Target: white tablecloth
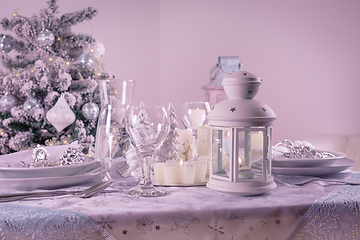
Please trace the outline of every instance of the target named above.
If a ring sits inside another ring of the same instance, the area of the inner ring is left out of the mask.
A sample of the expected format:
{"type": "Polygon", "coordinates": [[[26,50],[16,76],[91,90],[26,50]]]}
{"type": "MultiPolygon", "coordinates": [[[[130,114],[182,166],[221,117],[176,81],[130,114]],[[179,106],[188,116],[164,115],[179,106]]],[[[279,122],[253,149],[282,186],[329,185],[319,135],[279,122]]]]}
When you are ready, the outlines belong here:
{"type": "MultiPolygon", "coordinates": [[[[56,229],[66,231],[73,226],[81,232],[83,228],[77,227],[77,215],[88,217],[88,220],[117,239],[159,239],[198,239],[234,240],[239,239],[285,239],[301,221],[304,215],[316,200],[328,195],[332,191],[339,188],[339,184],[325,187],[315,183],[304,187],[290,187],[279,183],[277,188],[264,195],[248,197],[236,196],[211,190],[205,186],[189,187],[161,187],[169,192],[168,196],[153,198],[146,198],[128,195],[124,192],[114,192],[102,193],[97,196],[87,199],[83,199],[73,196],[66,196],[18,201],[13,203],[0,203],[4,210],[0,215],[0,225],[3,232],[13,229],[21,223],[21,207],[37,212],[43,210],[42,214],[35,215],[27,214],[24,218],[34,224],[29,226],[41,228],[45,225],[40,216],[46,216],[47,230],[56,229]],[[5,215],[8,208],[19,207],[15,215],[5,215]],[[65,216],[69,214],[68,220],[57,221],[56,216],[65,216]],[[49,222],[49,216],[56,218],[49,222]]],[[[329,176],[330,178],[349,179],[353,173],[348,172],[329,176]]],[[[29,231],[27,236],[23,233],[21,239],[35,239],[36,233],[29,231]]],[[[0,193],[5,193],[10,191],[0,189],[0,193]]],[[[100,239],[99,234],[92,239],[100,239]]],[[[290,181],[295,179],[282,178],[285,180],[290,181]]],[[[26,231],[24,227],[18,231],[26,231]]],[[[103,234],[104,238],[112,238],[103,234]]],[[[78,189],[81,187],[74,187],[70,189],[78,189]]],[[[48,239],[52,239],[50,234],[48,239]]]]}

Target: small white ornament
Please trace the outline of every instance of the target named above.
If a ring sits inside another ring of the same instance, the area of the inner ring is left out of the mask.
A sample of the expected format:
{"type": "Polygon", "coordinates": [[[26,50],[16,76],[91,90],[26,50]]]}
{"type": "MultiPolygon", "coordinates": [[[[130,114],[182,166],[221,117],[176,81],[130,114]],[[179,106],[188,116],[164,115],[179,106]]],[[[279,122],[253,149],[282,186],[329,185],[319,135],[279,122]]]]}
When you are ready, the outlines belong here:
{"type": "Polygon", "coordinates": [[[103,56],[105,53],[105,48],[103,44],[101,42],[97,41],[98,42],[93,43],[91,47],[90,51],[93,55],[95,58],[99,58],[103,57],[103,56]]]}
{"type": "Polygon", "coordinates": [[[76,117],[72,110],[70,108],[66,100],[63,96],[61,96],[53,107],[47,112],[46,117],[49,122],[55,127],[58,132],[60,132],[64,129],[70,125],[75,121],[76,117]]]}
{"type": "Polygon", "coordinates": [[[6,92],[0,99],[0,108],[5,112],[10,112],[11,108],[17,105],[18,103],[18,102],[17,98],[12,95],[8,92],[6,92]]]}

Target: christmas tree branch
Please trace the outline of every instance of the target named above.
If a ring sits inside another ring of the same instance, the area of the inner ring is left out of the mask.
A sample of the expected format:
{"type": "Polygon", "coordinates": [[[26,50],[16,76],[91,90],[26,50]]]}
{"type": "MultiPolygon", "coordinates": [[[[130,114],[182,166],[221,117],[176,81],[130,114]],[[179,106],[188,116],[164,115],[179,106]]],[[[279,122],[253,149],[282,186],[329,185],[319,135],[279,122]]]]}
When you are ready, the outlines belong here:
{"type": "Polygon", "coordinates": [[[82,22],[85,20],[89,20],[96,16],[97,12],[97,10],[92,8],[93,7],[87,7],[89,8],[79,11],[77,11],[73,13],[68,13],[61,16],[60,19],[59,27],[62,28],[68,27],[82,22]]]}
{"type": "Polygon", "coordinates": [[[51,13],[56,13],[57,9],[58,9],[58,5],[56,4],[56,0],[51,0],[47,2],[49,5],[49,9],[53,12],[51,13]]]}

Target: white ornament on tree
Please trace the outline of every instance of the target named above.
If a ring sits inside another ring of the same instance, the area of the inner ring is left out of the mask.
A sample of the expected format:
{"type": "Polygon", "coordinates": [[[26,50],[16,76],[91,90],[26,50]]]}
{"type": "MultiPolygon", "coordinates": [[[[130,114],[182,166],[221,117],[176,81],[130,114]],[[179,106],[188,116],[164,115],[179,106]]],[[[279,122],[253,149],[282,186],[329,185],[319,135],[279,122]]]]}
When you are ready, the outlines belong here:
{"type": "Polygon", "coordinates": [[[64,98],[62,94],[61,96],[53,107],[47,112],[46,117],[49,122],[55,127],[58,132],[60,132],[64,129],[70,125],[75,121],[76,117],[72,110],[70,108],[65,98],[64,98]]]}
{"type": "Polygon", "coordinates": [[[0,108],[5,112],[10,112],[11,108],[17,105],[18,103],[18,102],[17,98],[13,96],[13,95],[8,92],[6,92],[0,99],[0,108]]]}
{"type": "Polygon", "coordinates": [[[98,41],[94,43],[93,43],[91,47],[90,51],[95,58],[101,58],[105,53],[105,49],[104,45],[100,42],[98,41]]]}

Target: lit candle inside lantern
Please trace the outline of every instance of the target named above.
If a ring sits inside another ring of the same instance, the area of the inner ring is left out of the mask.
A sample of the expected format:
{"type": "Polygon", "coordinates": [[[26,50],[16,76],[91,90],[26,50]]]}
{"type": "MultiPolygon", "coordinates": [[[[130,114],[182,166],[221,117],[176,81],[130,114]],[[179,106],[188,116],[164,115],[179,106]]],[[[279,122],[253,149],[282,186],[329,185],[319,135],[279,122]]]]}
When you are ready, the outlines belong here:
{"type": "Polygon", "coordinates": [[[239,157],[238,160],[239,163],[238,178],[242,179],[246,178],[250,179],[248,178],[253,178],[254,174],[254,173],[251,172],[251,168],[247,166],[244,166],[241,157],[239,157]]]}
{"type": "Polygon", "coordinates": [[[191,123],[191,127],[193,127],[195,129],[203,125],[206,119],[206,113],[205,109],[201,109],[197,108],[198,109],[189,109],[189,119],[191,123]]]}

